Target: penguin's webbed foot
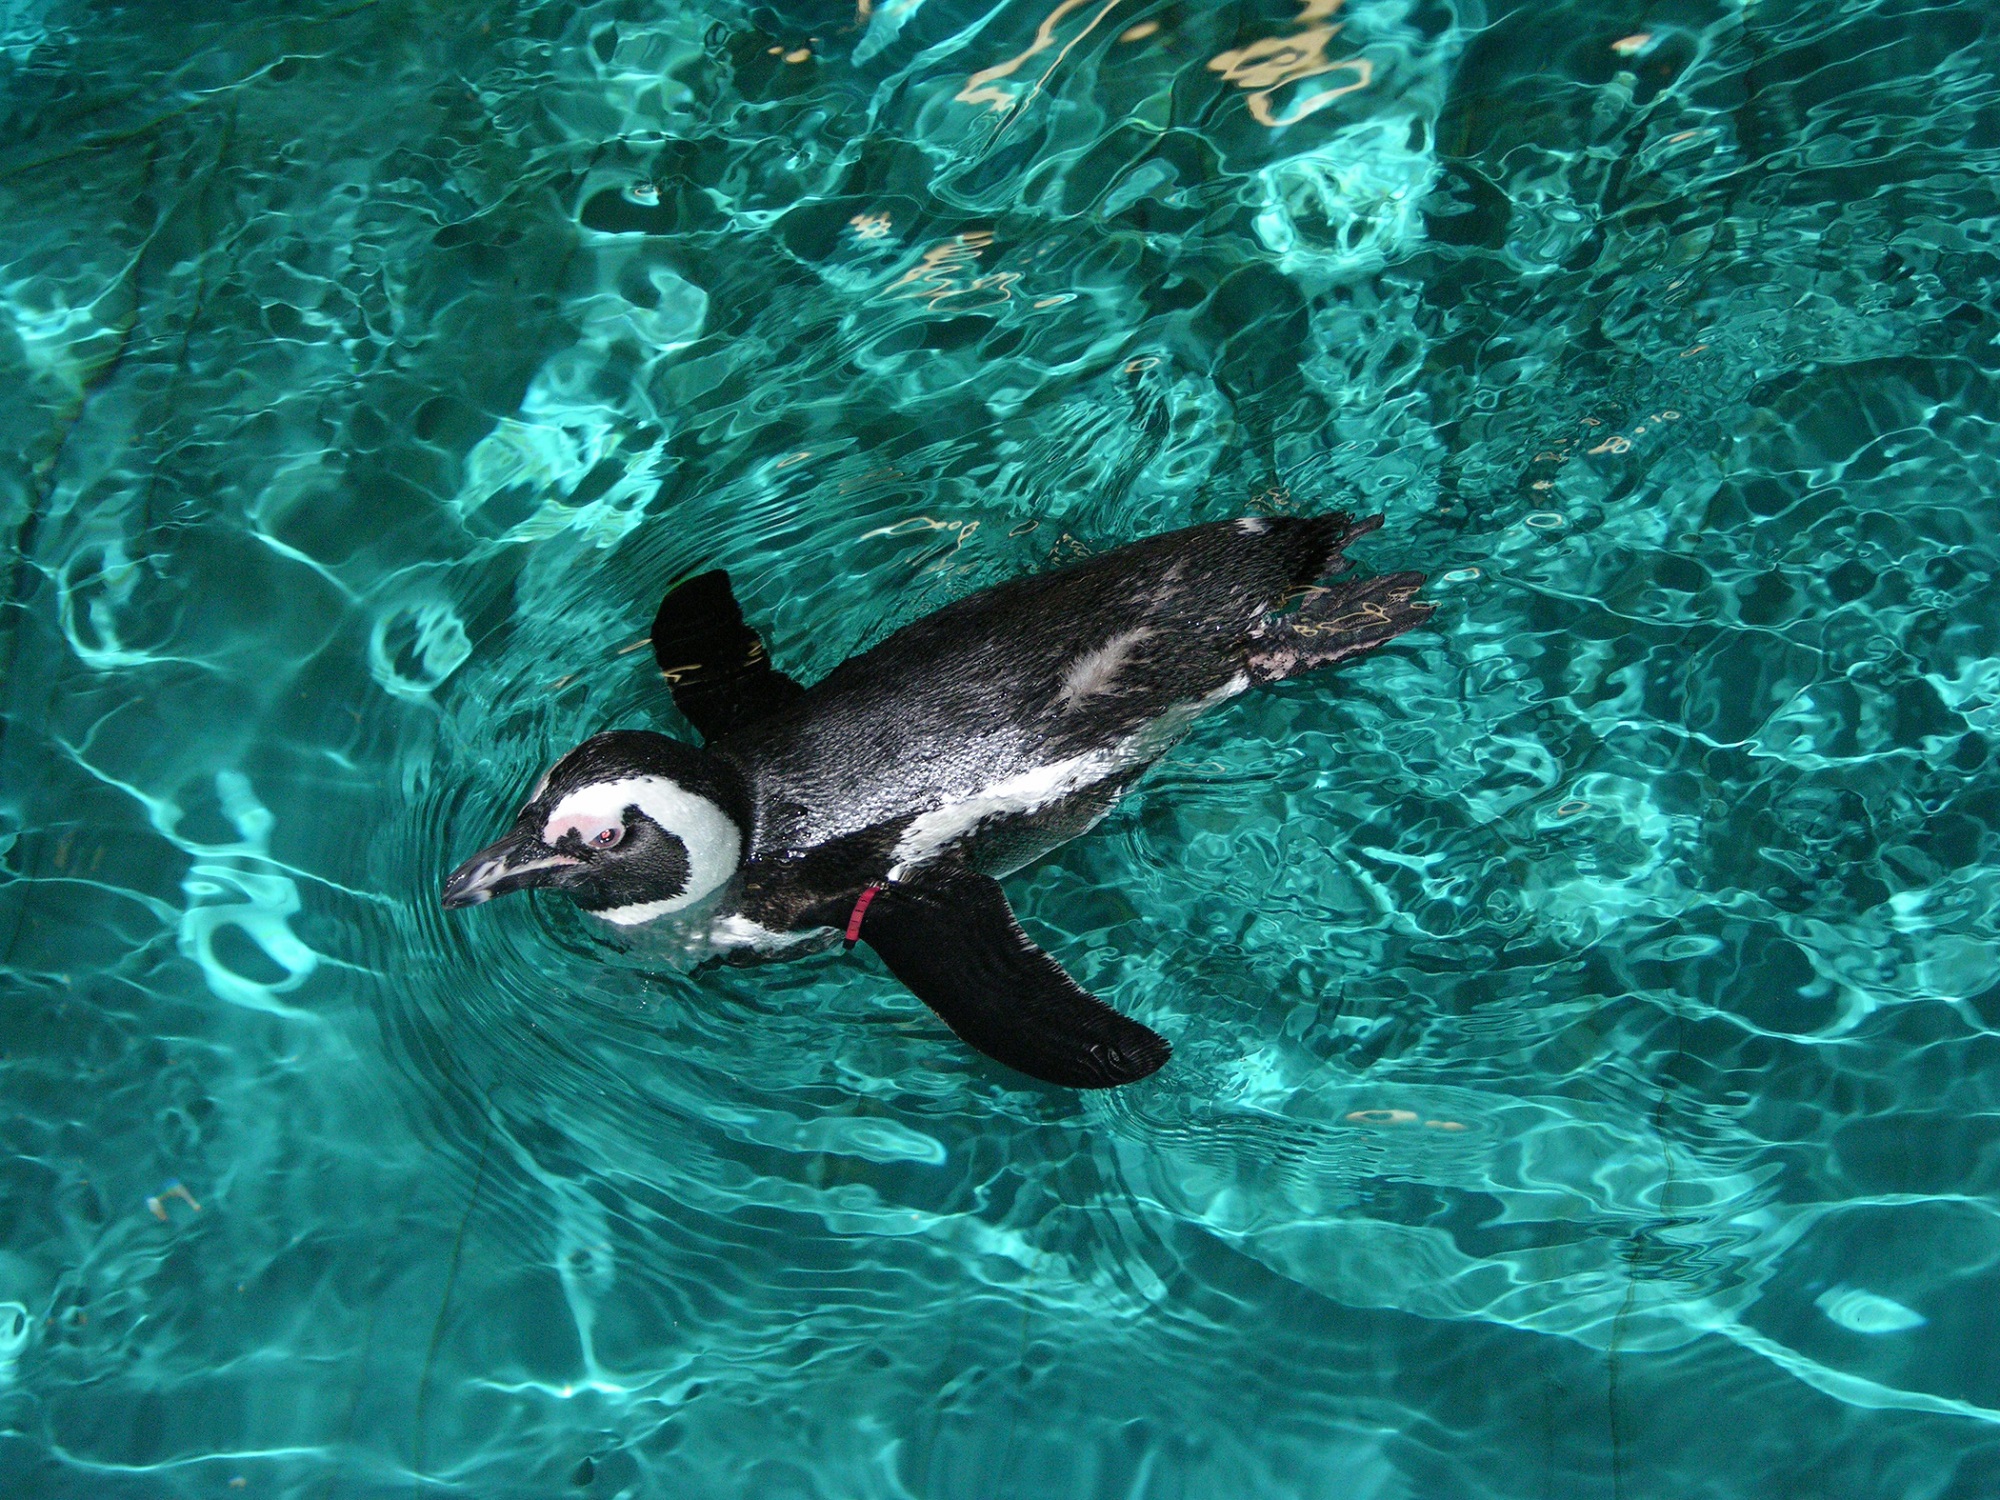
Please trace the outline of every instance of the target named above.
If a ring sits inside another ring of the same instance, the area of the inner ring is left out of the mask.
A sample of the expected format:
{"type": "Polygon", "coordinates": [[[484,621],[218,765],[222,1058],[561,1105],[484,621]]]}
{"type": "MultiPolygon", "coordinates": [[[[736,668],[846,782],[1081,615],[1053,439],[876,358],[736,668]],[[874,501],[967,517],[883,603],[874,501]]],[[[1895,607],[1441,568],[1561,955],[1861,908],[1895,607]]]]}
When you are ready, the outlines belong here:
{"type": "Polygon", "coordinates": [[[1375,649],[1427,620],[1436,606],[1413,597],[1426,580],[1422,573],[1405,572],[1350,582],[1320,586],[1310,591],[1297,612],[1267,621],[1254,638],[1247,662],[1253,680],[1268,683],[1322,668],[1375,649]]]}

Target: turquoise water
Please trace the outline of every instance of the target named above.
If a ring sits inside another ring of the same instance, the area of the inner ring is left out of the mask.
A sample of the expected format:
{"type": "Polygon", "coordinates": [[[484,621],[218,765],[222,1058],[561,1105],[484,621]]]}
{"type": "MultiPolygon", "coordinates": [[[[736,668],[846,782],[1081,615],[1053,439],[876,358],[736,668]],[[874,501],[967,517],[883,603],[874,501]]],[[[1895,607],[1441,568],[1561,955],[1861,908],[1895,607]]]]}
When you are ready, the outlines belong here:
{"type": "Polygon", "coordinates": [[[1969,1500],[2000,1493],[2000,947],[2000,591],[1996,591],[2000,13],[1984,5],[1668,0],[1656,5],[909,0],[743,4],[0,3],[0,507],[8,539],[0,894],[0,1489],[10,1496],[924,1497],[1969,1500]],[[1163,1074],[1107,1097],[1036,1088],[968,1054],[865,953],[688,978],[618,951],[558,902],[439,911],[441,875],[494,832],[550,757],[599,727],[678,722],[639,642],[669,579],[726,565],[784,668],[809,679],[898,624],[984,583],[1199,518],[1343,504],[1386,514],[1364,562],[1433,573],[1434,625],[1336,676],[1250,697],[1209,718],[1098,832],[1008,882],[1024,920],[1083,981],[1176,1043],[1163,1074]]]}

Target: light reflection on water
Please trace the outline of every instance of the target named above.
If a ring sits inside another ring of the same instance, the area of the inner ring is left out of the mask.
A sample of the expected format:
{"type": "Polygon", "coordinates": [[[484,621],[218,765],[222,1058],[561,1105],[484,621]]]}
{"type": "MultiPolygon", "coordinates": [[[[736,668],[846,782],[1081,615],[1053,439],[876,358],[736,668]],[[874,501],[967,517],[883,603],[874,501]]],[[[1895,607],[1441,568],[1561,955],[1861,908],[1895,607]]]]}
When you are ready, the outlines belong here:
{"type": "Polygon", "coordinates": [[[6,1182],[0,1201],[0,1463],[21,1495],[558,1495],[1981,1496],[2000,1476],[1993,1364],[1996,774],[1994,17],[1977,6],[1503,7],[1466,4],[627,6],[200,5],[174,17],[30,0],[0,10],[4,502],[12,546],[1,814],[6,1182]],[[969,589],[1196,518],[1341,504],[1386,512],[1366,563],[1430,571],[1436,627],[1341,675],[1249,698],[1203,724],[1099,831],[1009,883],[1025,922],[1087,983],[1176,1042],[1165,1073],[1107,1097],[1038,1090],[964,1052],[865,955],[688,978],[624,950],[556,903],[440,912],[437,884],[559,750],[599,726],[678,721],[642,647],[665,581],[726,565],[783,667],[805,678],[969,589]]]}

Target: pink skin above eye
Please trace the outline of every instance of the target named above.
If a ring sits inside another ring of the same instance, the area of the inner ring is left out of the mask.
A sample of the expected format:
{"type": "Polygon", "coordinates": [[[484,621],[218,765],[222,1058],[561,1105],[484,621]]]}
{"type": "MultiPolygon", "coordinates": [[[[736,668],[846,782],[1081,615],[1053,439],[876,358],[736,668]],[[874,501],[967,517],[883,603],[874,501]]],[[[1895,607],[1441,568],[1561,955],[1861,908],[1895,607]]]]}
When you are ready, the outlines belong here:
{"type": "Polygon", "coordinates": [[[588,847],[602,849],[614,848],[622,839],[625,831],[622,821],[587,816],[569,815],[549,822],[543,830],[542,841],[549,846],[556,847],[573,832],[588,847]]]}

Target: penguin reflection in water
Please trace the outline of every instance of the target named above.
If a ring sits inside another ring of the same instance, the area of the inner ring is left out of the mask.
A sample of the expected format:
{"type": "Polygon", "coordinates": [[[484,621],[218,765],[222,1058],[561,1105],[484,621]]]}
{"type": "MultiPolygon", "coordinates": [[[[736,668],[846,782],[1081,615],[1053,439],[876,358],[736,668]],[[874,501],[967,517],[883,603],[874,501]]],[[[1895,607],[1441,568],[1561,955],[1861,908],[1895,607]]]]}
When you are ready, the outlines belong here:
{"type": "Polygon", "coordinates": [[[901,629],[808,689],[774,668],[719,570],[688,579],[666,595],[650,640],[678,707],[705,740],[703,748],[641,729],[600,733],[568,753],[538,782],[509,833],[450,874],[442,903],[459,908],[535,885],[564,893],[584,910],[620,928],[658,927],[703,952],[756,960],[862,941],[968,1045],[1034,1078],[1079,1089],[1125,1084],[1152,1074],[1169,1059],[1168,1041],[1084,991],[1019,927],[997,880],[1090,828],[1200,714],[1253,687],[1323,668],[1376,648],[1427,619],[1417,572],[1327,584],[1349,543],[1381,522],[1334,514],[1307,518],[1246,518],[1167,533],[969,596],[901,629]]]}

